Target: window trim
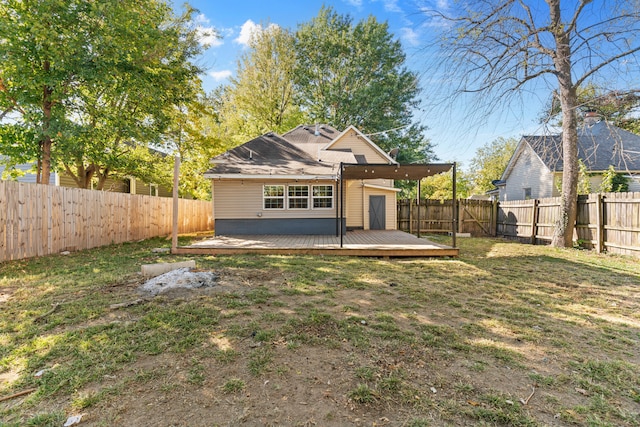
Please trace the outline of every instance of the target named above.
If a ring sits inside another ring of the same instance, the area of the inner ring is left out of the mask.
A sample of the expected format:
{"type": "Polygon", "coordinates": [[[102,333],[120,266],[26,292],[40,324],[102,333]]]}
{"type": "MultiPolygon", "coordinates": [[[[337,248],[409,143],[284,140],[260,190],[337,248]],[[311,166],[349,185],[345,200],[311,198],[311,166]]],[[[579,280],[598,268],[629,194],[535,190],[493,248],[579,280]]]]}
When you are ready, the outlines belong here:
{"type": "Polygon", "coordinates": [[[286,206],[286,186],[281,184],[263,184],[263,202],[262,204],[263,210],[285,210],[286,206]],[[272,195],[267,196],[265,193],[266,187],[282,187],[282,196],[270,196],[272,195]],[[271,199],[282,200],[282,207],[266,207],[266,199],[271,199]]]}
{"type": "Polygon", "coordinates": [[[310,210],[309,198],[310,200],[310,189],[308,184],[295,184],[293,185],[287,185],[286,192],[286,198],[287,196],[286,205],[288,210],[310,210]],[[290,189],[297,187],[302,187],[306,188],[306,196],[296,196],[298,195],[291,196],[290,189]],[[306,207],[291,207],[290,202],[296,200],[306,200],[306,207]]]}
{"type": "Polygon", "coordinates": [[[335,193],[333,184],[320,184],[316,185],[312,185],[311,196],[311,208],[315,210],[329,210],[334,209],[334,195],[335,193]],[[320,196],[316,197],[313,193],[313,187],[327,187],[331,189],[331,196],[320,196]],[[331,207],[315,207],[315,203],[314,203],[316,199],[329,199],[331,203],[331,207]]]}

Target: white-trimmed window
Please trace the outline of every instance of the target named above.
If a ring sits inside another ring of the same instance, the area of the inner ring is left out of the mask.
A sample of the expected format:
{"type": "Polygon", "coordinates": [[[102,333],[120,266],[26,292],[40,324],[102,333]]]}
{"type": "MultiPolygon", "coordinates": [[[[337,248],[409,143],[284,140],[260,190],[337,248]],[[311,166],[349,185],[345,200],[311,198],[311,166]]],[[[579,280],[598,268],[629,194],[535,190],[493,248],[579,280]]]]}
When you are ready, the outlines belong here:
{"type": "Polygon", "coordinates": [[[312,188],[313,201],[312,205],[314,209],[329,209],[333,208],[333,185],[314,185],[312,188]]]}
{"type": "Polygon", "coordinates": [[[263,185],[263,203],[264,209],[285,209],[285,189],[284,185],[263,185]]]}
{"type": "Polygon", "coordinates": [[[289,185],[288,188],[288,209],[309,209],[309,185],[289,185]]]}
{"type": "Polygon", "coordinates": [[[158,196],[159,194],[158,184],[149,184],[150,194],[152,196],[158,196]]]}

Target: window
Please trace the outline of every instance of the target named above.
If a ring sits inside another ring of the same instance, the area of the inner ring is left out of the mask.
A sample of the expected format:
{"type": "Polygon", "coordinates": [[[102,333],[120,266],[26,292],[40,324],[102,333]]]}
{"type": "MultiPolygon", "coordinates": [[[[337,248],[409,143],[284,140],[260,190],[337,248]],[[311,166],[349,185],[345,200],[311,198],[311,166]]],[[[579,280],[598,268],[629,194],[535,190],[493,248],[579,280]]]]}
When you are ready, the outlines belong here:
{"type": "Polygon", "coordinates": [[[263,188],[264,209],[284,209],[284,204],[285,194],[283,185],[265,185],[263,188]]]}
{"type": "Polygon", "coordinates": [[[524,199],[527,200],[532,198],[531,195],[531,188],[524,188],[524,199]]]}
{"type": "Polygon", "coordinates": [[[309,205],[309,187],[306,185],[293,185],[288,187],[288,209],[308,209],[309,205]]]}
{"type": "Polygon", "coordinates": [[[325,208],[329,209],[333,207],[333,186],[329,185],[314,185],[312,190],[313,196],[313,209],[320,209],[325,208]]]}
{"type": "Polygon", "coordinates": [[[158,189],[158,185],[156,184],[151,184],[149,185],[150,189],[150,195],[153,196],[158,196],[159,194],[158,189]]]}

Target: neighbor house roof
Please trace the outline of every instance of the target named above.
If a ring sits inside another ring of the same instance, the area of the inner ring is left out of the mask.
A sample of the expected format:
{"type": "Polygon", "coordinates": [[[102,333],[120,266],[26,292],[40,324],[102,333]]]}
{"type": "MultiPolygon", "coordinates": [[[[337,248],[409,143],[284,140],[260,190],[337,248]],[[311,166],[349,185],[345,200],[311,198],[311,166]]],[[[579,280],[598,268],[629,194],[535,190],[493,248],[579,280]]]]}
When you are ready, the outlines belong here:
{"type": "MultiPolygon", "coordinates": [[[[640,170],[640,136],[619,128],[604,121],[601,121],[591,125],[584,125],[578,129],[578,156],[587,167],[589,171],[606,171],[612,164],[618,171],[635,171],[640,170]]],[[[562,135],[550,135],[548,136],[527,136],[523,137],[548,168],[553,171],[563,171],[562,150],[562,135]]]]}
{"type": "MultiPolygon", "coordinates": [[[[640,136],[624,130],[604,121],[591,124],[585,124],[578,129],[578,157],[586,166],[590,172],[599,172],[606,171],[612,164],[617,171],[623,172],[628,171],[632,172],[640,171],[640,136]]],[[[559,172],[563,170],[562,150],[562,134],[542,135],[523,136],[501,179],[508,177],[525,145],[529,145],[535,153],[549,170],[553,172],[559,172]]]]}

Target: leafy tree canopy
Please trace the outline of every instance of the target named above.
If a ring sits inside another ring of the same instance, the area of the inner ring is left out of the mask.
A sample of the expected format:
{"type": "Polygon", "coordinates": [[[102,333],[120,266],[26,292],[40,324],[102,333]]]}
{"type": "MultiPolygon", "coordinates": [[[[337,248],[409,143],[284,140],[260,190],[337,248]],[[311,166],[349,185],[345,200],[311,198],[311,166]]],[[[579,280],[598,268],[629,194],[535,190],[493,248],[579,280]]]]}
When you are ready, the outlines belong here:
{"type": "Polygon", "coordinates": [[[518,142],[515,138],[510,138],[506,139],[501,137],[493,141],[484,145],[477,149],[474,157],[471,161],[469,171],[469,177],[472,184],[471,190],[472,194],[483,194],[494,188],[492,181],[500,179],[510,159],[514,152],[518,142]]]}

